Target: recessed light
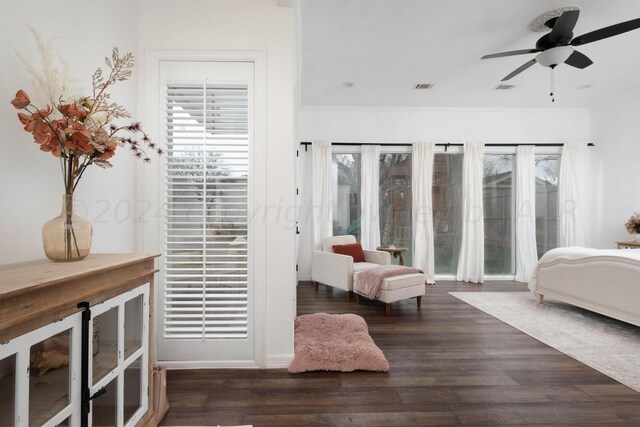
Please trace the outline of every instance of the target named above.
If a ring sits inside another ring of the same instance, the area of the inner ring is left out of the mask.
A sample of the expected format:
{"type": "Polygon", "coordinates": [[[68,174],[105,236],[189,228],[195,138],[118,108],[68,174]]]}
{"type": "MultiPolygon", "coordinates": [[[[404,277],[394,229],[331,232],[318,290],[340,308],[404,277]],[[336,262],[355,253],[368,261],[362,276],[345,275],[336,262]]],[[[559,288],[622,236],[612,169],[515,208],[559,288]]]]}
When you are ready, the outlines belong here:
{"type": "Polygon", "coordinates": [[[511,90],[515,88],[516,86],[517,85],[503,84],[499,84],[498,86],[494,87],[494,90],[511,90]]]}
{"type": "Polygon", "coordinates": [[[434,85],[433,83],[419,83],[414,86],[414,89],[419,90],[431,89],[434,85]]]}
{"type": "Polygon", "coordinates": [[[342,86],[345,88],[351,88],[355,86],[355,83],[354,83],[350,81],[347,81],[342,84],[342,86]]]}

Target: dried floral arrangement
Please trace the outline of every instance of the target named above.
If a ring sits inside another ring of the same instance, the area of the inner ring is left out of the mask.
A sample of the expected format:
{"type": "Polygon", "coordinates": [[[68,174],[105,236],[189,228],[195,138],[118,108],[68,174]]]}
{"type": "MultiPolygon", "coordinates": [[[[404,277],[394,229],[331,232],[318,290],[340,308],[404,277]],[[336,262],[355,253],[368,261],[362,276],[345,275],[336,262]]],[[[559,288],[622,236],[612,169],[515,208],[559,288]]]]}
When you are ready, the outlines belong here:
{"type": "Polygon", "coordinates": [[[44,40],[36,30],[30,28],[36,41],[42,69],[38,71],[22,57],[18,55],[32,77],[35,89],[44,106],[36,107],[25,91],[19,90],[11,103],[19,112],[18,117],[25,131],[29,132],[42,151],[49,152],[60,160],[66,195],[72,195],[87,168],[92,165],[104,168],[111,167],[110,158],[114,156],[117,148],[128,146],[135,156],[149,162],[150,158],[147,152],[164,153],[142,129],[139,121],[121,125],[121,120],[131,118],[131,114],[124,108],[111,100],[108,89],[118,82],[125,81],[131,77],[135,57],[130,53],[121,54],[116,46],[110,56],[105,58],[107,73],[99,67],[92,76],[92,94],[88,96],[77,95],[76,83],[69,78],[68,65],[58,56],[56,61],[52,40],[44,40]]]}
{"type": "Polygon", "coordinates": [[[633,234],[640,234],[640,212],[636,212],[629,218],[630,219],[626,222],[625,227],[628,233],[633,234]]]}

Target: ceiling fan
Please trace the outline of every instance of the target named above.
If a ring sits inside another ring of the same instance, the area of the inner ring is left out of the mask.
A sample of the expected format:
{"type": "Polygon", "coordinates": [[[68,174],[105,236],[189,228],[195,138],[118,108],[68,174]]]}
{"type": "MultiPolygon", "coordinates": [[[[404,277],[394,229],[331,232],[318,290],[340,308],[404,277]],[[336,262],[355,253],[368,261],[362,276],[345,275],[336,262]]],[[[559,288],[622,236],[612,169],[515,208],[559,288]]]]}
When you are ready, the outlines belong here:
{"type": "Polygon", "coordinates": [[[523,72],[536,63],[553,69],[558,65],[564,63],[577,68],[583,69],[591,65],[593,61],[572,47],[579,46],[597,41],[640,28],[640,18],[605,27],[573,38],[573,31],[578,19],[579,11],[576,7],[572,10],[566,10],[559,16],[552,17],[544,22],[545,26],[551,30],[539,39],[534,49],[525,49],[485,55],[480,59],[487,59],[534,53],[539,53],[536,57],[527,62],[503,78],[501,81],[506,81],[523,72]]]}

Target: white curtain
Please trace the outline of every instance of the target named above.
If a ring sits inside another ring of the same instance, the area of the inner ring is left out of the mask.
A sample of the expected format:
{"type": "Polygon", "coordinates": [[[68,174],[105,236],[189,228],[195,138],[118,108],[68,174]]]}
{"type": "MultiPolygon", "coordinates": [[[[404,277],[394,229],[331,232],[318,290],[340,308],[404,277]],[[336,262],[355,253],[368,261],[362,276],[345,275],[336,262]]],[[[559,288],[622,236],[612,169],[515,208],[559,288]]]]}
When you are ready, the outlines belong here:
{"type": "Polygon", "coordinates": [[[584,186],[586,178],[585,172],[586,160],[586,143],[565,143],[562,150],[558,187],[559,215],[559,243],[561,247],[572,246],[584,246],[586,242],[585,235],[585,211],[584,207],[586,194],[584,186]]]}
{"type": "Polygon", "coordinates": [[[379,195],[380,145],[362,145],[361,172],[361,242],[363,249],[374,250],[380,245],[379,202],[379,195]]]}
{"type": "Polygon", "coordinates": [[[528,282],[537,263],[536,225],[535,216],[535,199],[536,195],[535,180],[535,157],[534,146],[517,146],[515,191],[516,199],[516,274],[515,281],[528,282]]]}
{"type": "Polygon", "coordinates": [[[413,245],[413,266],[423,270],[427,283],[435,283],[434,276],[434,252],[432,186],[435,143],[423,142],[414,142],[413,146],[412,161],[412,211],[414,240],[413,245]]]}
{"type": "Polygon", "coordinates": [[[331,195],[332,181],[332,150],[330,142],[324,141],[313,141],[312,146],[313,177],[312,182],[312,195],[313,203],[312,210],[313,214],[314,242],[314,248],[318,249],[321,245],[324,238],[333,235],[332,216],[332,199],[331,195]]]}
{"type": "Polygon", "coordinates": [[[462,239],[456,280],[477,283],[482,283],[484,274],[484,227],[483,204],[483,180],[484,144],[480,142],[465,143],[464,149],[463,172],[463,210],[462,239]]]}

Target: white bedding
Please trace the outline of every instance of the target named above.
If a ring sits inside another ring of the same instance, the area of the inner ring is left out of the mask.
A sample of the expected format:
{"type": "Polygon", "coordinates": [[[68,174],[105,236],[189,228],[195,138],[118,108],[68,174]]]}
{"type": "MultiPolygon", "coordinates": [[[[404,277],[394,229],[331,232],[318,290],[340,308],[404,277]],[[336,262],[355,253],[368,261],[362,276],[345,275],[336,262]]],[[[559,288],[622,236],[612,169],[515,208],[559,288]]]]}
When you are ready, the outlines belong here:
{"type": "Polygon", "coordinates": [[[573,246],[571,247],[564,247],[552,249],[545,253],[538,262],[538,266],[534,271],[527,287],[534,293],[538,287],[538,272],[540,267],[562,259],[587,259],[591,257],[601,257],[606,256],[624,258],[640,261],[640,250],[634,249],[598,249],[573,246]]]}
{"type": "Polygon", "coordinates": [[[529,283],[529,289],[535,293],[539,303],[546,296],[640,326],[640,250],[630,249],[594,249],[578,247],[566,247],[551,250],[542,256],[529,283]]]}

